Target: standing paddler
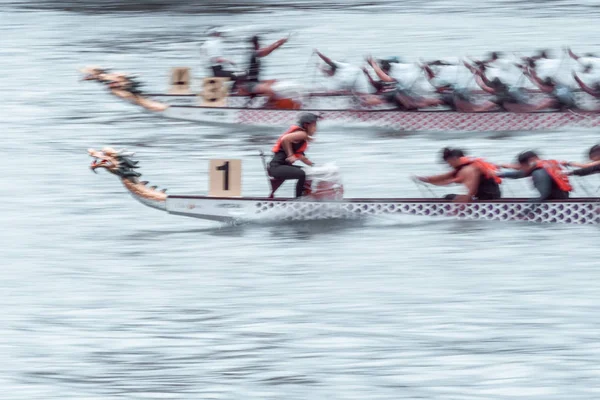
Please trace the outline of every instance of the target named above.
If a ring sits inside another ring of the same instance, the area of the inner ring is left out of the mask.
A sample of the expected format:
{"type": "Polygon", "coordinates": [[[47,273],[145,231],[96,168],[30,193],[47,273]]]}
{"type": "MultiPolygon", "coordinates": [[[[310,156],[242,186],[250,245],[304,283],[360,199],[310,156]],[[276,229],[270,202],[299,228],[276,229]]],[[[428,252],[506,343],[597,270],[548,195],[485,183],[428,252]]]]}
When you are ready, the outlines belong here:
{"type": "Polygon", "coordinates": [[[423,182],[439,186],[445,186],[453,184],[461,184],[465,186],[467,190],[467,194],[462,195],[452,194],[446,195],[445,198],[453,200],[456,202],[469,202],[475,200],[493,200],[501,198],[501,193],[499,185],[502,180],[496,175],[497,171],[497,167],[481,158],[470,157],[466,157],[463,151],[459,149],[444,148],[442,152],[442,158],[453,170],[444,174],[425,177],[417,177],[417,179],[423,182]]]}
{"type": "Polygon", "coordinates": [[[300,161],[309,166],[313,166],[315,164],[305,156],[305,152],[317,129],[317,121],[320,117],[311,113],[306,113],[300,115],[297,125],[293,125],[284,133],[280,136],[272,150],[274,154],[272,159],[269,164],[268,172],[271,177],[281,180],[297,180],[295,195],[297,198],[303,195],[306,173],[301,167],[293,165],[296,161],[300,161]]]}

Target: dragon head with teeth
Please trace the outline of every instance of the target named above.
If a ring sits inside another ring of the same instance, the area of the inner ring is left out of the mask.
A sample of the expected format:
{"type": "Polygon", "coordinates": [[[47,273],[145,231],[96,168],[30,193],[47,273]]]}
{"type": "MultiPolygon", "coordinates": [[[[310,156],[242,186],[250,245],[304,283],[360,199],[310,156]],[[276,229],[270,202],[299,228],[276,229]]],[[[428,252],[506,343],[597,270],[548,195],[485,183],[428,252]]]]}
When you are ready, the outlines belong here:
{"type": "Polygon", "coordinates": [[[88,149],[88,153],[94,159],[90,166],[91,170],[95,172],[100,168],[106,169],[109,172],[120,177],[122,182],[131,193],[142,200],[146,200],[163,202],[167,199],[166,189],[157,190],[157,186],[147,187],[148,182],[139,180],[142,174],[134,170],[139,168],[138,163],[130,158],[135,154],[124,150],[118,151],[110,147],[106,147],[99,151],[92,149],[88,149]]]}
{"type": "Polygon", "coordinates": [[[133,170],[140,167],[137,166],[138,162],[134,161],[129,158],[135,154],[122,150],[118,151],[109,147],[105,147],[100,152],[93,149],[88,149],[89,155],[94,158],[94,159],[90,167],[94,173],[97,168],[103,168],[112,173],[122,178],[126,178],[135,182],[141,174],[133,170]]]}

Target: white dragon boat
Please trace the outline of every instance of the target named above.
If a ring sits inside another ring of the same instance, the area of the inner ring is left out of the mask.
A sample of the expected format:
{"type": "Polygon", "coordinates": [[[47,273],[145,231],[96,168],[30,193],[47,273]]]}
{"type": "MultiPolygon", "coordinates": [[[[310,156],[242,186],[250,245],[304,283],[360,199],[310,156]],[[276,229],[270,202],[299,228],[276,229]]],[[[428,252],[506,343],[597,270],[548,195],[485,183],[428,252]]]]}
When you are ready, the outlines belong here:
{"type": "Polygon", "coordinates": [[[521,221],[541,223],[588,224],[600,224],[600,198],[577,198],[533,204],[524,199],[507,199],[466,203],[456,203],[448,200],[432,198],[427,199],[393,198],[343,198],[343,186],[336,171],[329,168],[324,171],[315,169],[306,173],[310,183],[311,194],[299,199],[274,197],[274,192],[282,182],[269,178],[272,195],[264,197],[241,197],[241,160],[210,160],[210,188],[208,196],[178,195],[167,195],[165,190],[160,190],[155,186],[148,186],[148,182],[140,180],[141,174],[137,172],[138,162],[131,159],[132,153],[105,148],[101,151],[87,150],[93,159],[91,170],[102,168],[118,176],[125,187],[137,200],[148,206],[171,214],[230,223],[257,219],[276,220],[309,220],[333,218],[338,219],[355,218],[368,215],[402,214],[472,220],[521,221]]]}
{"type": "MultiPolygon", "coordinates": [[[[82,70],[88,80],[95,80],[106,84],[112,94],[139,106],[156,115],[173,119],[220,125],[241,125],[274,128],[285,128],[297,119],[298,114],[304,112],[318,113],[322,117],[321,126],[336,126],[354,128],[384,128],[412,132],[424,131],[429,132],[495,132],[553,130],[565,127],[576,127],[591,128],[600,126],[600,112],[586,111],[543,111],[526,113],[500,112],[465,113],[440,108],[416,111],[401,111],[386,105],[375,107],[363,107],[356,97],[350,94],[314,93],[297,98],[287,98],[266,107],[264,98],[251,98],[247,96],[229,96],[222,78],[205,78],[203,92],[197,95],[190,92],[188,78],[173,78],[171,93],[146,94],[141,92],[131,78],[121,73],[110,73],[99,67],[87,67],[82,70]]],[[[178,76],[189,74],[189,70],[185,69],[178,76]]],[[[176,68],[173,75],[178,77],[176,68]]]]}

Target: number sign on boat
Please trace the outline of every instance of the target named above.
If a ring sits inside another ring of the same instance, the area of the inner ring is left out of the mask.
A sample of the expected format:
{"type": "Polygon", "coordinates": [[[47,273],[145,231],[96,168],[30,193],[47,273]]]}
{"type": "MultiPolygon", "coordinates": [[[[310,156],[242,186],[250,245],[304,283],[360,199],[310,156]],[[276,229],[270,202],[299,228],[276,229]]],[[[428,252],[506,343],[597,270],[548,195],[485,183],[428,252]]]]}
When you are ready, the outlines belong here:
{"type": "Polygon", "coordinates": [[[210,78],[204,78],[203,83],[202,91],[200,95],[199,94],[201,101],[200,105],[204,107],[222,107],[226,106],[227,94],[227,90],[226,83],[230,78],[218,78],[212,77],[210,78]]]}
{"type": "Polygon", "coordinates": [[[214,197],[241,197],[241,160],[237,159],[218,159],[209,161],[209,196],[214,197]]]}
{"type": "Polygon", "coordinates": [[[171,78],[171,88],[169,92],[171,94],[191,94],[190,85],[190,68],[186,67],[177,67],[172,69],[171,78]]]}

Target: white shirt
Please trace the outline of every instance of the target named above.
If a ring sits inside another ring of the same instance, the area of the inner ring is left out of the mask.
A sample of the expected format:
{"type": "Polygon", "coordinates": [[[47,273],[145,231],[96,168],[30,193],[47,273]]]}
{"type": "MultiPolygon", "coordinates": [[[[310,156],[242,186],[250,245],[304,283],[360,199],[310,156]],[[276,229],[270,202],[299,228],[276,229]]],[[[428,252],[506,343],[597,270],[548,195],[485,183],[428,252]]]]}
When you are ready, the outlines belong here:
{"type": "Polygon", "coordinates": [[[540,59],[535,61],[536,65],[535,69],[539,77],[542,79],[549,77],[553,78],[559,83],[573,88],[578,86],[572,77],[572,71],[577,69],[577,62],[565,55],[562,59],[540,59]]]}
{"type": "Polygon", "coordinates": [[[335,74],[330,79],[330,81],[334,87],[330,88],[332,90],[353,90],[360,93],[368,93],[372,91],[362,70],[357,67],[347,63],[332,61],[336,67],[335,74]]]}
{"type": "Polygon", "coordinates": [[[202,50],[207,59],[210,66],[215,66],[222,65],[222,63],[216,60],[220,58],[224,58],[223,49],[223,40],[219,37],[210,37],[202,46],[202,50]]]}
{"type": "Polygon", "coordinates": [[[413,90],[419,93],[431,92],[433,88],[429,82],[428,82],[424,72],[419,65],[412,63],[391,63],[391,67],[388,75],[396,80],[400,87],[413,90]]]}
{"type": "Polygon", "coordinates": [[[476,83],[472,73],[463,65],[450,65],[446,66],[436,66],[432,67],[436,74],[436,75],[432,82],[435,86],[440,86],[444,84],[453,84],[460,88],[479,89],[479,87],[476,83]]]}
{"type": "Polygon", "coordinates": [[[523,75],[523,71],[514,64],[521,62],[515,56],[506,56],[504,57],[488,63],[485,74],[488,79],[491,80],[498,78],[503,82],[512,87],[522,87],[532,89],[537,87],[532,84],[528,78],[523,75]]]}

